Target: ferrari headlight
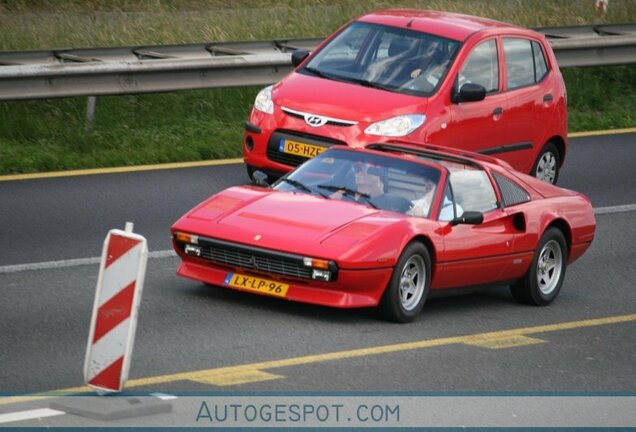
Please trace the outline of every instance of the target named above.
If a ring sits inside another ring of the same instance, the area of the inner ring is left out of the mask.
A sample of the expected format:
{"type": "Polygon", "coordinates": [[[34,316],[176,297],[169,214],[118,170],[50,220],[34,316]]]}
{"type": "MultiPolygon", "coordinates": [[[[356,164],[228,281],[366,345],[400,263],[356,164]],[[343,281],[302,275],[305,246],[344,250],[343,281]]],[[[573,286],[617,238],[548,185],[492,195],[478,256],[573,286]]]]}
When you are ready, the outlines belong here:
{"type": "Polygon", "coordinates": [[[369,135],[374,135],[392,137],[397,137],[406,136],[425,123],[426,116],[422,114],[412,114],[410,115],[406,115],[398,116],[374,123],[367,127],[364,132],[369,135]]]}
{"type": "Polygon", "coordinates": [[[254,104],[254,108],[265,113],[273,114],[274,110],[274,106],[272,98],[272,86],[268,86],[260,91],[257,95],[254,104]]]}

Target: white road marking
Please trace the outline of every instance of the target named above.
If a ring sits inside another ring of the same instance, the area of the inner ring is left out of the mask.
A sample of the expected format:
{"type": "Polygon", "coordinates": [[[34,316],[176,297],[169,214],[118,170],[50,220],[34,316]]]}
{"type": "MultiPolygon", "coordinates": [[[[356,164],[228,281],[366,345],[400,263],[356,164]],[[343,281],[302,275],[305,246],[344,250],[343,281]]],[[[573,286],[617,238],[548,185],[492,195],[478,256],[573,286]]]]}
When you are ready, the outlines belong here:
{"type": "Polygon", "coordinates": [[[609,214],[614,213],[627,212],[636,211],[636,204],[629,205],[624,205],[605,207],[595,208],[594,213],[598,215],[603,214],[609,214]]]}
{"type": "MultiPolygon", "coordinates": [[[[99,264],[101,257],[93,257],[91,258],[86,258],[66,260],[24,264],[0,266],[0,274],[7,273],[14,273],[23,271],[51,269],[73,267],[84,265],[99,264]]],[[[594,208],[594,214],[599,215],[636,211],[636,204],[630,204],[628,205],[623,205],[603,207],[594,208]]],[[[150,259],[176,257],[176,253],[172,250],[159,251],[149,252],[148,257],[150,259]]]]}
{"type": "MultiPolygon", "coordinates": [[[[93,257],[91,258],[86,258],[66,260],[24,264],[0,266],[0,274],[5,273],[12,273],[31,270],[53,269],[79,266],[84,265],[100,264],[101,257],[93,257]]],[[[176,253],[172,250],[166,250],[162,251],[156,251],[148,253],[148,258],[159,258],[176,257],[176,253]]]]}
{"type": "Polygon", "coordinates": [[[4,414],[0,414],[0,424],[7,423],[17,422],[27,420],[33,420],[42,418],[55,416],[67,414],[64,412],[55,410],[47,408],[42,409],[36,409],[11,413],[4,414]]]}
{"type": "Polygon", "coordinates": [[[178,399],[178,397],[173,395],[162,393],[151,393],[150,396],[153,396],[165,401],[166,400],[173,400],[178,399]]]}

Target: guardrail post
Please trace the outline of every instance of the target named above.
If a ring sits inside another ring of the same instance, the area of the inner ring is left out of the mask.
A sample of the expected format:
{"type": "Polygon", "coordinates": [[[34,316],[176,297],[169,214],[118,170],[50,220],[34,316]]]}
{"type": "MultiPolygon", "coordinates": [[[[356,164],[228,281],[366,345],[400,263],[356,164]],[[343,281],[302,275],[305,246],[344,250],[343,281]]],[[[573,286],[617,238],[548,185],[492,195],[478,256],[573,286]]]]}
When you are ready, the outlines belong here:
{"type": "Polygon", "coordinates": [[[86,118],[86,122],[85,127],[86,131],[91,131],[93,127],[95,119],[96,105],[96,100],[97,100],[96,96],[88,96],[87,101],[86,118]]]}

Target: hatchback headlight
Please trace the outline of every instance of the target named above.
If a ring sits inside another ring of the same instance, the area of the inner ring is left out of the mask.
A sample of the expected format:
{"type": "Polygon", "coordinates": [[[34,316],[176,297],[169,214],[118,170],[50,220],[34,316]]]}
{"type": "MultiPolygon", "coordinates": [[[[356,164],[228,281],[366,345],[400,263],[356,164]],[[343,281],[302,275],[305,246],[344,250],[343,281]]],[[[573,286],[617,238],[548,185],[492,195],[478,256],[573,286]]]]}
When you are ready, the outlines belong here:
{"type": "Polygon", "coordinates": [[[269,114],[273,114],[274,110],[274,106],[272,98],[272,86],[268,86],[260,91],[257,95],[254,104],[254,108],[265,113],[269,114]]]}
{"type": "Polygon", "coordinates": [[[374,123],[365,129],[365,134],[392,137],[401,137],[409,134],[425,123],[426,116],[422,114],[412,114],[410,115],[404,115],[391,118],[374,123]]]}

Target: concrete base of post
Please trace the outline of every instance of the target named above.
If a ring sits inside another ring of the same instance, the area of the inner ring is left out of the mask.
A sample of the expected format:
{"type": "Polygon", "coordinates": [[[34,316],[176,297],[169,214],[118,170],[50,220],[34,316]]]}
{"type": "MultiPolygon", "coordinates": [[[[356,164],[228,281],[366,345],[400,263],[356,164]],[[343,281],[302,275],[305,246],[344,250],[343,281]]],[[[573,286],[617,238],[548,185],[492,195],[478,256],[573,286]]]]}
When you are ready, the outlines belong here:
{"type": "Polygon", "coordinates": [[[110,396],[97,397],[79,396],[71,396],[50,402],[50,408],[70,414],[87,418],[104,421],[117,420],[172,412],[172,405],[165,401],[155,397],[110,396]]]}

